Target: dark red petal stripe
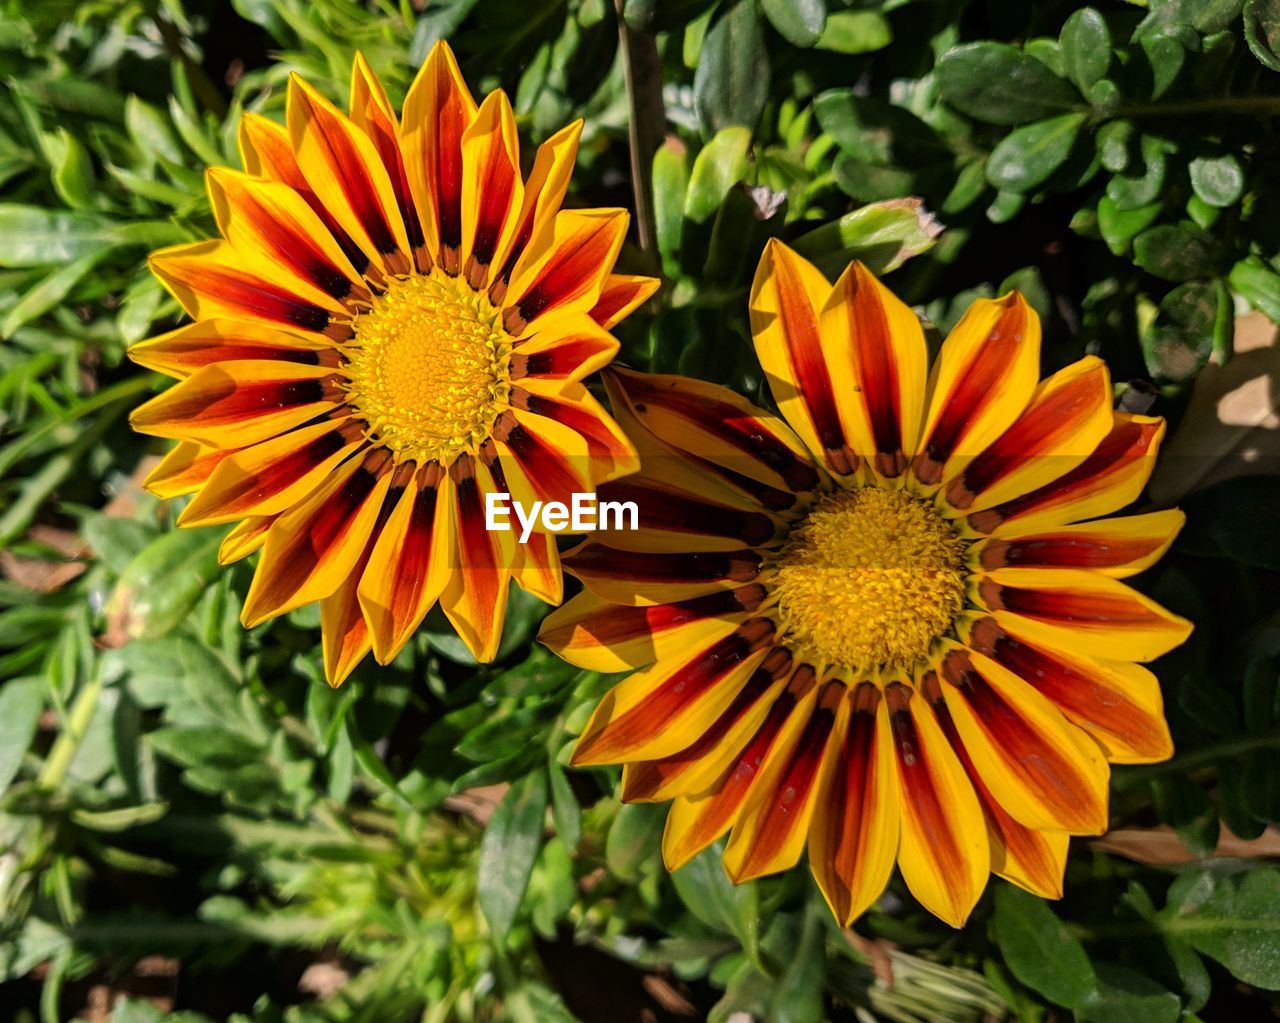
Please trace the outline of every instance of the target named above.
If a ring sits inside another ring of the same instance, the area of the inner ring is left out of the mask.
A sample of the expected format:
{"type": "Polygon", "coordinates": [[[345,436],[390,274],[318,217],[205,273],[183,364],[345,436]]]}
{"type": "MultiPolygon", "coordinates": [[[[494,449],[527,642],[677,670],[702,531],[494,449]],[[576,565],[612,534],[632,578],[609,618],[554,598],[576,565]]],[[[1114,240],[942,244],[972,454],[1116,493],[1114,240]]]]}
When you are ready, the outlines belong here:
{"type": "Polygon", "coordinates": [[[1078,626],[1099,625],[1139,625],[1152,620],[1153,615],[1132,596],[1124,592],[1053,590],[1041,590],[1016,587],[986,579],[980,585],[980,596],[990,610],[1005,610],[1046,622],[1078,626]]]}
{"type": "Polygon", "coordinates": [[[764,586],[752,584],[734,590],[722,591],[683,601],[649,606],[628,606],[620,605],[609,607],[607,614],[596,614],[592,619],[593,636],[602,647],[621,643],[643,636],[663,633],[695,621],[737,615],[756,608],[765,595],[764,586]]]}
{"type": "Polygon", "coordinates": [[[1165,542],[1163,537],[1109,536],[1105,540],[1077,533],[1046,533],[1024,539],[994,539],[986,542],[979,561],[984,569],[993,570],[1004,567],[1055,567],[1097,569],[1112,568],[1132,563],[1149,555],[1165,542]]]}
{"type": "Polygon", "coordinates": [[[763,559],[754,551],[675,553],[645,553],[616,550],[599,543],[590,543],[562,561],[565,567],[579,575],[626,579],[649,583],[678,583],[723,580],[746,582],[755,577],[763,559]]]}
{"type": "Polygon", "coordinates": [[[227,488],[214,509],[219,515],[231,513],[243,508],[248,515],[252,507],[286,489],[309,471],[340,450],[349,443],[338,428],[317,437],[273,463],[266,466],[256,474],[242,474],[231,487],[227,488]]]}
{"type": "Polygon", "coordinates": [[[637,508],[640,528],[732,538],[750,547],[767,542],[775,533],[774,523],[763,513],[742,511],[701,501],[648,486],[629,477],[619,481],[602,484],[597,491],[600,501],[633,501],[637,508]]]}
{"type": "MultiPolygon", "coordinates": [[[[870,283],[864,284],[859,274],[849,274],[846,290],[846,305],[857,310],[859,317],[853,339],[856,349],[862,395],[868,410],[873,441],[877,452],[885,456],[896,456],[902,449],[900,387],[897,362],[884,308],[870,283]],[[872,293],[869,301],[859,301],[856,292],[864,286],[872,293]]],[[[897,467],[897,463],[882,459],[880,465],[897,467]]]]}
{"type": "Polygon", "coordinates": [[[165,408],[165,421],[196,422],[217,425],[252,420],[279,410],[323,402],[327,399],[323,380],[311,379],[292,381],[257,381],[249,383],[239,383],[227,376],[224,383],[217,388],[189,389],[174,392],[175,399],[181,393],[181,398],[165,408]]]}
{"type": "Polygon", "coordinates": [[[610,262],[610,254],[616,240],[621,223],[618,218],[600,217],[590,227],[579,230],[574,237],[558,247],[540,271],[534,283],[514,305],[521,319],[527,324],[560,300],[579,288],[583,280],[597,278],[610,262]]]}
{"type": "Polygon", "coordinates": [[[556,347],[545,351],[525,354],[518,349],[513,353],[510,363],[512,380],[532,376],[545,377],[567,377],[587,360],[597,356],[604,346],[601,339],[588,335],[571,337],[557,343],[556,347]]]}
{"type": "Polygon", "coordinates": [[[237,197],[239,210],[252,220],[266,245],[276,258],[293,269],[305,280],[321,291],[340,301],[348,297],[354,288],[352,282],[330,259],[302,226],[279,211],[270,211],[252,200],[252,192],[243,189],[237,197]]]}

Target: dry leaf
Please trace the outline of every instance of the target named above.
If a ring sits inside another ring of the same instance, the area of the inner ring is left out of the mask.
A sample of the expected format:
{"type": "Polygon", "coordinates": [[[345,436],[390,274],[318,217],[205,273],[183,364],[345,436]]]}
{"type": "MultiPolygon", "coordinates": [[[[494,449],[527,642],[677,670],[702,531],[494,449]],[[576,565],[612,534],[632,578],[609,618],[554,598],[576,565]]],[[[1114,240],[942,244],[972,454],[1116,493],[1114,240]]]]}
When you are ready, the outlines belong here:
{"type": "MultiPolygon", "coordinates": [[[[1147,865],[1171,865],[1198,861],[1202,859],[1191,853],[1182,843],[1173,829],[1165,824],[1148,828],[1122,828],[1111,831],[1089,843],[1095,847],[1147,865]]],[[[1208,858],[1239,857],[1280,857],[1280,827],[1270,826],[1256,840],[1239,839],[1222,824],[1218,846],[1208,858]]]]}

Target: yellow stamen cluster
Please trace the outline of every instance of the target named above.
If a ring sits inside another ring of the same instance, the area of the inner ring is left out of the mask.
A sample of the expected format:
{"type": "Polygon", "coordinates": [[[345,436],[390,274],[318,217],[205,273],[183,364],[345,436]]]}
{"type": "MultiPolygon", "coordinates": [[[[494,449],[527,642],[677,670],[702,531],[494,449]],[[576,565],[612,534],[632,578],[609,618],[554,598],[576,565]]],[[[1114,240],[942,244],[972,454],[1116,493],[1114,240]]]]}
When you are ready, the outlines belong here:
{"type": "Polygon", "coordinates": [[[474,452],[490,432],[497,416],[508,407],[510,339],[500,325],[500,314],[483,293],[477,293],[460,280],[437,273],[392,279],[386,292],[374,299],[372,308],[357,317],[345,372],[348,378],[347,399],[366,422],[370,440],[391,450],[398,460],[439,461],[447,465],[465,451],[474,452]]]}
{"type": "Polygon", "coordinates": [[[907,667],[926,654],[935,638],[945,633],[964,604],[965,578],[962,568],[964,544],[951,526],[930,506],[905,492],[866,487],[823,497],[791,531],[783,547],[769,560],[774,571],[772,588],[784,639],[801,656],[819,667],[838,666],[861,672],[907,667]]]}

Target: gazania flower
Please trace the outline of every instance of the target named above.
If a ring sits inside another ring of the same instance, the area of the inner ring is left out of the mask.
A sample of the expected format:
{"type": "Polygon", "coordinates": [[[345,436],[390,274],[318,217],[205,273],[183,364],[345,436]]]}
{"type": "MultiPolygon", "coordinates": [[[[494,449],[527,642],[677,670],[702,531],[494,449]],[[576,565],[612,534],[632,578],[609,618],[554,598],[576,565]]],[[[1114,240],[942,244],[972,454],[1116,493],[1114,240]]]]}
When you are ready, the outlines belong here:
{"type": "Polygon", "coordinates": [[[133,413],[136,430],[181,441],[147,482],[163,498],[195,493],[178,521],[188,526],[236,522],[221,551],[224,563],[263,549],[242,614],[246,627],[320,600],[326,677],[336,686],[370,648],[381,663],[396,655],[437,600],[477,659],[492,659],[498,644],[510,579],[547,602],[559,602],[563,586],[554,539],[542,534],[526,545],[484,527],[486,492],[506,491],[522,502],[558,500],[635,469],[634,450],[579,381],[611,360],[618,346],[607,330],[652,293],[657,281],[611,273],[626,230],[628,214],[618,209],[560,210],[576,154],[581,122],[569,126],[540,146],[527,179],[522,176],[514,114],[504,93],[492,92],[477,109],[447,45],[435,47],[412,87],[399,122],[378,80],[357,56],[346,116],[295,75],[288,86],[286,127],[246,114],[239,131],[245,172],[211,169],[207,186],[222,238],[153,253],[151,267],[196,322],[132,348],[133,359],[181,381],[133,413]]]}
{"type": "Polygon", "coordinates": [[[1069,834],[1099,834],[1107,826],[1108,762],[1154,762],[1172,753],[1157,680],[1141,665],[1184,641],[1191,627],[1119,580],[1154,563],[1184,522],[1178,510],[1107,519],[1142,491],[1165,426],[1160,419],[1114,412],[1106,367],[1090,356],[1039,382],[1038,318],[1018,294],[975,302],[944,343],[929,372],[923,329],[912,312],[855,262],[834,286],[786,246],[771,242],[754,279],[750,311],[756,347],[782,419],[722,388],[682,378],[624,373],[609,376],[615,412],[642,454],[642,472],[602,488],[600,497],[637,502],[640,531],[598,534],[565,558],[586,589],[545,621],[541,639],[576,665],[611,672],[643,666],[604,697],[575,747],[575,765],[623,764],[623,799],[672,802],[662,847],[673,870],[728,831],[724,865],[736,882],[792,867],[804,851],[835,916],[845,925],[880,896],[896,861],[910,890],[932,913],[959,927],[978,899],[990,871],[1043,896],[1059,896],[1069,834]]]}

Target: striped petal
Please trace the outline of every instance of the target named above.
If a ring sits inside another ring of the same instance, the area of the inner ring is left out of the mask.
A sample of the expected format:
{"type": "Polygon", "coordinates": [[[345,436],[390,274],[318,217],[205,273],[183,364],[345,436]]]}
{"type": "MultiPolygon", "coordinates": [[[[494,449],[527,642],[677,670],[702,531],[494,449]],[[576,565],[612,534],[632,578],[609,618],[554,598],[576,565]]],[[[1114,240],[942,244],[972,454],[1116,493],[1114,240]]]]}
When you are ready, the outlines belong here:
{"type": "Polygon", "coordinates": [[[846,927],[876,901],[889,881],[898,850],[900,821],[898,785],[887,706],[878,687],[864,682],[848,693],[838,717],[832,751],[828,754],[810,831],[809,860],[813,874],[838,923],[846,927]]]}
{"type": "Polygon", "coordinates": [[[1027,408],[1010,427],[964,467],[958,476],[943,488],[947,504],[960,511],[973,511],[996,505],[1049,484],[1085,461],[1111,430],[1114,421],[1110,377],[1104,362],[1090,355],[1047,378],[1037,388],[1027,408]]]}
{"type": "Polygon", "coordinates": [[[474,289],[483,290],[489,282],[492,266],[501,264],[517,226],[517,216],[521,207],[523,187],[519,163],[519,145],[514,112],[504,92],[498,90],[487,96],[462,138],[462,224],[461,247],[462,272],[474,289]]]}
{"type": "Polygon", "coordinates": [[[848,401],[840,404],[840,415],[855,446],[882,478],[896,478],[906,470],[910,455],[914,453],[923,412],[928,365],[923,329],[917,316],[860,263],[855,260],[841,276],[821,310],[820,325],[823,346],[829,357],[848,361],[852,367],[852,384],[848,401]]]}
{"type": "Polygon", "coordinates": [[[137,364],[178,379],[184,379],[206,366],[222,362],[251,360],[262,361],[275,359],[316,366],[331,359],[322,353],[332,351],[332,345],[327,339],[293,333],[257,322],[215,318],[185,325],[173,331],[136,343],[128,349],[129,358],[137,364]]]}
{"type": "Polygon", "coordinates": [[[564,567],[594,593],[611,602],[622,604],[648,604],[680,601],[739,586],[754,581],[760,573],[763,557],[755,551],[745,550],[728,552],[664,553],[621,551],[597,542],[588,542],[564,557],[564,567]]]}
{"type": "Polygon", "coordinates": [[[776,240],[770,240],[762,257],[751,288],[749,311],[755,346],[771,390],[783,416],[817,458],[837,476],[850,476],[858,466],[839,406],[840,397],[853,394],[852,370],[847,359],[823,349],[819,315],[832,287],[814,266],[776,240]]]}
{"type": "Polygon", "coordinates": [[[1009,567],[1087,569],[1118,578],[1136,574],[1151,566],[1165,553],[1185,523],[1185,514],[1175,508],[1141,515],[1099,520],[1029,532],[1011,529],[998,536],[979,541],[969,549],[972,567],[988,571],[1009,567]]]}
{"type": "Polygon", "coordinates": [[[740,623],[758,607],[764,596],[764,588],[758,585],[748,585],[736,589],[670,604],[638,606],[622,606],[602,599],[589,591],[581,593],[549,615],[540,627],[539,640],[570,663],[591,670],[606,672],[627,671],[689,651],[689,636],[699,631],[702,622],[714,619],[733,625],[740,623]]]}
{"type": "Polygon", "coordinates": [[[359,579],[357,599],[369,627],[370,641],[378,663],[388,664],[406,644],[445,588],[450,570],[450,525],[453,515],[453,492],[448,478],[435,462],[413,474],[405,484],[376,540],[359,579]]]}
{"type": "Polygon", "coordinates": [[[553,535],[534,535],[530,537],[527,543],[518,545],[516,562],[513,577],[517,584],[529,594],[554,607],[558,607],[564,600],[564,583],[557,542],[553,535]]]}
{"type": "Polygon", "coordinates": [[[967,639],[969,645],[1026,682],[1057,706],[1069,720],[1088,731],[1112,763],[1145,763],[1166,760],[1174,751],[1163,709],[1163,699],[1158,681],[1148,669],[1133,663],[1097,659],[1029,643],[1012,635],[992,618],[982,618],[973,624],[967,639]]]}
{"type": "Polygon", "coordinates": [[[740,505],[698,495],[637,476],[602,484],[597,490],[598,501],[629,503],[635,506],[638,529],[601,529],[595,534],[601,541],[622,550],[661,552],[729,551],[766,544],[775,538],[781,528],[780,519],[761,510],[744,509],[740,505]]]}
{"type": "Polygon", "coordinates": [[[732,486],[775,510],[792,505],[797,495],[820,488],[823,480],[802,444],[785,423],[723,387],[678,376],[641,374],[617,369],[609,374],[610,392],[646,430],[674,449],[711,463],[703,468],[726,470],[719,475],[732,486]]]}
{"type": "Polygon", "coordinates": [[[1084,462],[1050,484],[1007,502],[969,516],[965,523],[975,532],[1003,534],[1007,532],[1026,531],[1108,515],[1133,502],[1140,496],[1154,468],[1158,449],[1165,432],[1165,421],[1160,418],[1115,413],[1111,431],[1084,462]]]}
{"type": "Polygon", "coordinates": [[[621,274],[610,274],[606,279],[596,304],[589,312],[590,317],[607,330],[618,324],[656,293],[662,282],[659,278],[621,274]]]}
{"type": "Polygon", "coordinates": [[[392,275],[409,273],[411,266],[407,256],[410,247],[390,177],[370,138],[296,73],[290,77],[286,107],[286,122],[301,172],[313,192],[345,232],[357,244],[374,266],[392,275]]]}
{"type": "Polygon", "coordinates": [[[190,440],[212,447],[238,448],[264,441],[304,423],[336,407],[338,397],[328,382],[330,369],[285,362],[242,361],[210,365],[135,409],[129,419],[134,429],[144,434],[190,440]]]}
{"type": "Polygon", "coordinates": [[[1192,630],[1191,622],[1165,610],[1151,599],[1115,579],[1093,572],[1070,569],[1001,569],[979,577],[973,591],[979,605],[992,613],[997,622],[1019,637],[1090,656],[1143,662],[1152,660],[1184,642],[1192,630]]]}
{"type": "Polygon", "coordinates": [[[661,758],[676,753],[694,743],[708,721],[725,711],[765,656],[773,625],[755,619],[739,626],[711,619],[688,633],[685,652],[634,674],[614,688],[600,702],[574,748],[571,762],[575,767],[661,758]]]}
{"type": "Polygon", "coordinates": [[[312,190],[300,168],[286,127],[256,114],[247,113],[242,116],[238,136],[239,145],[243,166],[249,174],[285,184],[299,194],[306,203],[325,225],[357,272],[363,273],[369,265],[369,258],[342,228],[320,199],[312,190]]]}
{"type": "Polygon", "coordinates": [[[148,261],[153,272],[193,319],[201,320],[218,317],[245,318],[279,328],[309,332],[341,342],[351,335],[350,314],[344,305],[265,256],[241,250],[221,239],[168,247],[152,254],[148,261]]]}
{"type": "Polygon", "coordinates": [[[375,472],[354,458],[336,470],[309,498],[276,519],[267,535],[262,557],[245,601],[241,619],[247,629],[270,618],[332,595],[354,570],[366,547],[391,481],[391,472],[375,472]]]}
{"type": "Polygon", "coordinates": [[[509,291],[504,301],[503,325],[513,337],[521,337],[536,326],[540,329],[554,317],[576,313],[586,314],[594,307],[621,248],[629,221],[629,213],[620,209],[564,210],[555,217],[551,232],[527,248],[514,268],[509,291]]]}
{"type": "Polygon", "coordinates": [[[984,449],[1018,419],[1030,401],[1038,383],[1040,348],[1040,327],[1037,315],[1016,291],[996,300],[977,300],[945,340],[929,379],[929,405],[922,441],[913,464],[916,479],[929,488],[954,475],[961,466],[984,449]]]}
{"type": "Polygon", "coordinates": [[[885,688],[900,785],[901,835],[898,859],[902,875],[913,895],[931,913],[955,927],[962,927],[984,889],[991,860],[982,810],[972,786],[924,697],[896,681],[885,688]]]}
{"type": "Polygon", "coordinates": [[[959,758],[976,792],[985,818],[993,873],[1041,897],[1055,899],[1062,896],[1064,872],[1070,837],[1065,831],[1038,831],[1021,824],[1006,812],[985,784],[963,741],[935,679],[930,687],[933,691],[929,697],[940,726],[959,758]]]}
{"type": "Polygon", "coordinates": [[[565,196],[576,158],[583,122],[577,120],[559,131],[539,147],[529,176],[524,186],[522,203],[508,252],[495,276],[490,295],[495,304],[500,304],[505,296],[516,267],[531,243],[551,234],[556,215],[565,196]]]}
{"type": "Polygon", "coordinates": [[[449,575],[440,599],[443,610],[477,661],[484,663],[492,661],[497,652],[507,607],[508,584],[516,561],[515,540],[511,532],[490,531],[485,528],[485,494],[498,490],[489,471],[479,459],[464,455],[450,466],[449,475],[454,495],[450,528],[453,544],[449,575]]]}
{"type": "Polygon", "coordinates": [[[265,543],[267,534],[275,520],[275,516],[264,516],[246,519],[228,532],[219,548],[218,557],[219,565],[228,565],[240,560],[259,550],[265,543]]]}
{"type": "Polygon", "coordinates": [[[260,253],[275,263],[288,268],[293,275],[337,301],[369,301],[369,293],[363,281],[325,226],[297,192],[285,185],[222,168],[211,168],[207,173],[207,187],[216,221],[223,236],[238,250],[260,253]]]}
{"type": "Polygon", "coordinates": [[[200,491],[179,516],[178,524],[182,526],[210,525],[234,521],[250,516],[273,516],[285,511],[309,495],[339,463],[362,445],[359,427],[346,427],[333,419],[325,419],[234,453],[220,464],[200,491]]]}
{"type": "Polygon", "coordinates": [[[677,753],[655,760],[630,762],[623,767],[622,798],[628,802],[664,802],[678,796],[699,794],[714,785],[764,723],[774,701],[786,686],[791,674],[791,655],[783,648],[773,648],[750,676],[726,709],[704,728],[692,744],[677,753]]]}
{"type": "Polygon", "coordinates": [[[349,107],[350,120],[371,140],[380,161],[387,170],[410,248],[415,252],[417,269],[424,272],[430,268],[430,259],[425,250],[425,237],[413,200],[399,139],[399,128],[395,112],[381,83],[361,53],[357,52],[352,67],[349,107]]]}
{"type": "Polygon", "coordinates": [[[163,500],[186,495],[197,491],[209,478],[223,460],[234,453],[234,449],[208,448],[192,442],[181,441],[170,450],[147,476],[143,484],[146,490],[163,500]]]}
{"type": "Polygon", "coordinates": [[[407,94],[403,109],[401,136],[409,182],[420,214],[428,248],[433,257],[448,273],[456,275],[461,267],[463,169],[462,142],[465,131],[477,115],[476,105],[462,77],[453,54],[447,43],[436,42],[407,94]]]}
{"type": "Polygon", "coordinates": [[[663,837],[663,859],[669,871],[678,869],[731,828],[739,818],[752,792],[755,782],[773,762],[788,760],[813,713],[818,693],[812,669],[803,666],[797,669],[786,689],[774,700],[762,724],[738,754],[732,759],[719,780],[704,792],[678,797],[671,805],[663,837]]]}
{"type": "Polygon", "coordinates": [[[589,468],[593,482],[597,484],[636,472],[639,467],[639,457],[630,439],[603,407],[581,383],[553,384],[551,388],[544,388],[543,382],[530,377],[512,391],[512,406],[555,420],[571,428],[585,439],[590,460],[589,468]]]}
{"type": "Polygon", "coordinates": [[[546,502],[559,502],[568,507],[572,505],[577,494],[589,494],[592,490],[587,442],[579,433],[553,418],[515,408],[501,417],[495,425],[493,439],[501,460],[504,479],[502,489],[527,506],[530,498],[546,502]]]}
{"type": "Polygon", "coordinates": [[[1064,719],[1054,705],[1030,685],[979,653],[953,648],[940,655],[938,672],[942,694],[968,755],[986,787],[1009,815],[1027,827],[1043,830],[1060,830],[1075,834],[1099,834],[1106,830],[1109,771],[1099,746],[1064,719]]]}
{"type": "Polygon", "coordinates": [[[836,728],[837,713],[843,704],[844,686],[832,681],[822,688],[817,703],[797,742],[786,757],[773,757],[764,765],[752,790],[749,802],[733,827],[724,855],[724,864],[729,877],[737,883],[790,868],[798,861],[807,839],[823,772],[834,764],[841,737],[836,728]]]}
{"type": "Polygon", "coordinates": [[[538,333],[517,346],[510,359],[511,378],[516,382],[532,376],[548,382],[576,382],[606,366],[618,351],[619,343],[614,337],[584,314],[558,320],[556,330],[538,333]]]}

